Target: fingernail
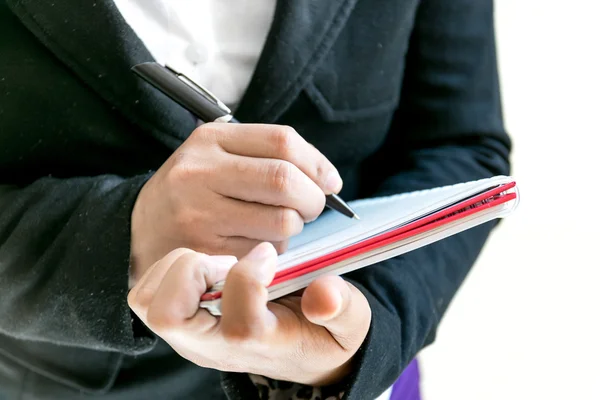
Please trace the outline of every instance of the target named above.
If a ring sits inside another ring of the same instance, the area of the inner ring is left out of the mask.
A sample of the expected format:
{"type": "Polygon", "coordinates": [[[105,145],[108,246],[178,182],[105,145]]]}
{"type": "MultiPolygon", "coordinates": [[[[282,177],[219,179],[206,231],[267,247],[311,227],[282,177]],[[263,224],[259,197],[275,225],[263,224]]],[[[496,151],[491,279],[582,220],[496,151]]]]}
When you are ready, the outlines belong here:
{"type": "Polygon", "coordinates": [[[337,193],[341,190],[343,182],[339,174],[336,170],[331,170],[333,171],[330,171],[326,179],[325,186],[326,190],[332,193],[337,193]]]}

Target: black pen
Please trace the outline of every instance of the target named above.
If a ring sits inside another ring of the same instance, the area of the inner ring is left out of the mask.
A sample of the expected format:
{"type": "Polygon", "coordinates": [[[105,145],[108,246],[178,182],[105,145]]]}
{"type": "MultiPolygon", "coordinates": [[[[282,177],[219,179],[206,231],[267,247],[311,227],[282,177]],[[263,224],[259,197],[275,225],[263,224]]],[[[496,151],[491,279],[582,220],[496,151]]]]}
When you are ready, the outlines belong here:
{"type": "MultiPolygon", "coordinates": [[[[230,109],[213,94],[184,75],[167,66],[163,66],[155,62],[149,62],[136,65],[132,68],[133,72],[204,122],[240,123],[233,116],[230,109]]],[[[336,194],[326,195],[326,203],[327,207],[351,218],[360,219],[356,213],[336,194]]]]}

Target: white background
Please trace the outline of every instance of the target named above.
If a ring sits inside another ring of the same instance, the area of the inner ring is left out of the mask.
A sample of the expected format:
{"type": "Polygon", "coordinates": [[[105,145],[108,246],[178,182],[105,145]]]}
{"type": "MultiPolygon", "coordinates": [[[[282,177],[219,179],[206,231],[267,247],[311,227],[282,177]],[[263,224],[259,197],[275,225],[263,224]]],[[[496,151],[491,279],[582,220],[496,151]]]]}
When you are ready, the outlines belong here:
{"type": "Polygon", "coordinates": [[[499,57],[506,125],[514,140],[513,173],[521,188],[522,201],[518,212],[503,223],[493,236],[442,322],[436,342],[421,353],[425,400],[559,400],[600,400],[600,160],[600,2],[596,0],[496,0],[496,9],[499,57]]]}

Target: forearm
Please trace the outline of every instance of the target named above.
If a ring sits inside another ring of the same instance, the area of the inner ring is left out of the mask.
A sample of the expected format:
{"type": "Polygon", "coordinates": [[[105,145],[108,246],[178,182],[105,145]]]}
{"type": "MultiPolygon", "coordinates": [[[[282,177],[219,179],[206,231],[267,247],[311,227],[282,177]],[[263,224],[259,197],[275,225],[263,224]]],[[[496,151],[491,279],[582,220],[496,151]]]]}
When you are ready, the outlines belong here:
{"type": "Polygon", "coordinates": [[[0,305],[0,332],[14,338],[101,350],[134,353],[149,349],[154,339],[147,337],[135,337],[129,308],[127,304],[129,252],[130,246],[130,214],[138,192],[146,180],[146,176],[126,179],[115,176],[102,176],[91,178],[54,179],[48,178],[41,179],[23,188],[7,188],[0,193],[0,291],[2,298],[0,305]]]}

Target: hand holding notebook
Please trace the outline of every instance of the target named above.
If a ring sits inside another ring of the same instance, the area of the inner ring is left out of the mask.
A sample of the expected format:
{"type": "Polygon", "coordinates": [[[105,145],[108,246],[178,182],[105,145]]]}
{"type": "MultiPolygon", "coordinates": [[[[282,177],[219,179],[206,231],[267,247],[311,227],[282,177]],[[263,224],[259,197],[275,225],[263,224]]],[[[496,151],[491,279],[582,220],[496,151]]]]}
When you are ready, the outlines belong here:
{"type": "MultiPolygon", "coordinates": [[[[445,187],[394,196],[355,201],[348,205],[336,195],[327,195],[327,206],[340,213],[327,212],[316,221],[306,226],[303,232],[290,241],[287,252],[279,257],[277,274],[269,287],[269,300],[274,300],[303,288],[318,277],[327,274],[340,275],[405,253],[494,219],[506,216],[518,205],[518,193],[515,182],[509,177],[499,176],[492,178],[445,187]],[[361,222],[346,217],[360,215],[361,222]]],[[[151,62],[134,66],[133,71],[203,121],[226,122],[237,122],[227,107],[211,93],[175,70],[151,62]]],[[[224,282],[219,282],[207,293],[202,296],[200,306],[220,316],[220,300],[224,282]]]]}
{"type": "MultiPolygon", "coordinates": [[[[288,251],[278,258],[277,274],[269,287],[269,300],[275,300],[305,287],[316,278],[326,274],[341,275],[411,251],[497,218],[506,217],[517,207],[519,198],[515,181],[509,177],[499,176],[493,178],[393,196],[360,200],[348,204],[362,217],[360,221],[348,219],[337,213],[327,212],[314,222],[307,225],[302,233],[291,240],[288,251]]],[[[203,296],[200,306],[207,309],[214,315],[220,315],[220,297],[224,282],[220,282],[203,296]]]]}

